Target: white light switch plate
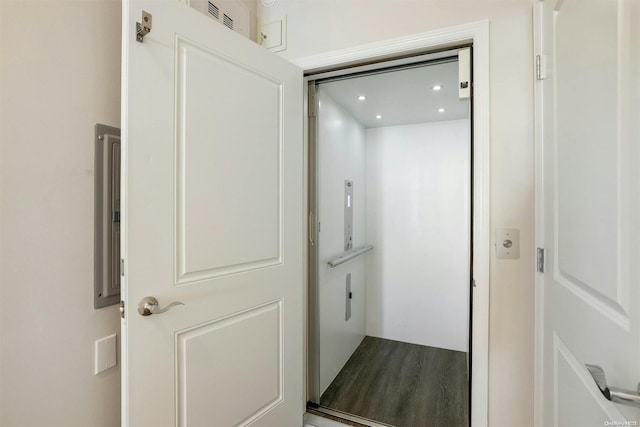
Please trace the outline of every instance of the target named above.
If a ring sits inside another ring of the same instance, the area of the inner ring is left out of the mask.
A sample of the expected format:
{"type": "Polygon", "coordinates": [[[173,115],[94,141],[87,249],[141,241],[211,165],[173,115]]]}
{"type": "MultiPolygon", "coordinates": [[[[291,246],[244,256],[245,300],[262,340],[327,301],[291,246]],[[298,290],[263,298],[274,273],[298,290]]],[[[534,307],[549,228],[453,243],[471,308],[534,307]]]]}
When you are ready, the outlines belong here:
{"type": "Polygon", "coordinates": [[[115,366],[117,362],[117,335],[114,334],[95,341],[95,373],[96,375],[115,366]]]}
{"type": "Polygon", "coordinates": [[[520,255],[520,248],[519,229],[496,229],[496,257],[499,259],[519,259],[520,255]]]}

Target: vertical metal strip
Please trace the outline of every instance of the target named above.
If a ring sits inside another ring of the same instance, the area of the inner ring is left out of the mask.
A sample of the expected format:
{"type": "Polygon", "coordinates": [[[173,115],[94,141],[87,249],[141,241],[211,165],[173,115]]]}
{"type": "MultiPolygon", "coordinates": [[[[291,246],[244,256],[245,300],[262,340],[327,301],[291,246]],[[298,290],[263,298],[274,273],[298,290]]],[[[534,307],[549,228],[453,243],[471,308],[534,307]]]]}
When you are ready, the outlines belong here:
{"type": "Polygon", "coordinates": [[[320,348],[319,288],[319,280],[318,276],[319,262],[318,237],[319,233],[318,218],[318,195],[317,184],[318,172],[317,149],[318,95],[315,81],[309,81],[308,88],[308,182],[309,187],[308,196],[309,233],[308,254],[308,280],[309,284],[308,305],[308,393],[307,397],[309,401],[316,404],[320,404],[320,362],[319,358],[320,348]]]}
{"type": "Polygon", "coordinates": [[[458,53],[459,81],[459,99],[469,99],[471,96],[471,89],[472,85],[471,74],[471,51],[470,47],[465,49],[461,49],[458,53]]]}
{"type": "Polygon", "coordinates": [[[346,274],[346,281],[345,308],[345,321],[346,321],[350,320],[351,316],[351,299],[352,295],[351,290],[351,273],[346,274]]]}
{"type": "Polygon", "coordinates": [[[349,180],[345,180],[344,195],[344,250],[347,251],[351,250],[353,247],[353,181],[349,180]]]}

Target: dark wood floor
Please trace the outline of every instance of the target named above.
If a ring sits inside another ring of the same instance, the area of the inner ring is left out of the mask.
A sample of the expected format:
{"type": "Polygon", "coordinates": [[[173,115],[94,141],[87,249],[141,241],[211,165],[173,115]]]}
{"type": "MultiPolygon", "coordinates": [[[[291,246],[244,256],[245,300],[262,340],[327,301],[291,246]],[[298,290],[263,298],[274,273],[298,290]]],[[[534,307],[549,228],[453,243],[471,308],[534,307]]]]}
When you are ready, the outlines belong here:
{"type": "Polygon", "coordinates": [[[466,353],[366,336],[335,379],[321,397],[320,405],[399,427],[468,427],[468,381],[466,353]]]}

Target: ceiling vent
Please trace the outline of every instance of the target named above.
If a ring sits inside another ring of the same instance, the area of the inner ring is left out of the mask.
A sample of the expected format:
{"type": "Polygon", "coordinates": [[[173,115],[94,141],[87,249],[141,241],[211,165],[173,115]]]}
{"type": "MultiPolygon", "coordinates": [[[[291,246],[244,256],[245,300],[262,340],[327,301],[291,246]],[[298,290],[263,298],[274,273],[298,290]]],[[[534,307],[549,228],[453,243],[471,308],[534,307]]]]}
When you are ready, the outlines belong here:
{"type": "Polygon", "coordinates": [[[213,20],[242,35],[249,38],[249,10],[242,0],[190,0],[189,3],[191,7],[201,12],[213,20]]]}

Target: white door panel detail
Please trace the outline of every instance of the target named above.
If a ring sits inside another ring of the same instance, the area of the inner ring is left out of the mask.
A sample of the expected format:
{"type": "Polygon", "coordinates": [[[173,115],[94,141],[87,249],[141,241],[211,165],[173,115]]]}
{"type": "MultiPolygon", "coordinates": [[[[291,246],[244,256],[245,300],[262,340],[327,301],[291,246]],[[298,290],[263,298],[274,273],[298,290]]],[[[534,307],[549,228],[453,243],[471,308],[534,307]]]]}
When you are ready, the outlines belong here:
{"type": "Polygon", "coordinates": [[[304,409],[303,372],[303,292],[304,240],[302,70],[175,0],[128,1],[124,2],[122,138],[123,149],[122,252],[127,261],[123,285],[126,314],[122,329],[123,395],[123,425],[237,426],[301,426],[304,409]],[[160,308],[178,300],[182,305],[146,316],[138,314],[137,303],[146,297],[155,297],[160,308]],[[136,41],[135,24],[143,9],[153,16],[153,28],[140,43],[136,41]]]}
{"type": "Polygon", "coordinates": [[[610,423],[640,422],[640,408],[623,407],[608,400],[598,387],[585,365],[600,365],[606,372],[608,381],[621,389],[636,390],[640,377],[640,193],[640,87],[637,76],[640,72],[640,2],[636,0],[603,1],[581,0],[545,0],[539,4],[541,54],[547,58],[545,79],[537,81],[542,140],[543,185],[545,266],[543,279],[542,406],[542,426],[601,426],[610,423]]]}

